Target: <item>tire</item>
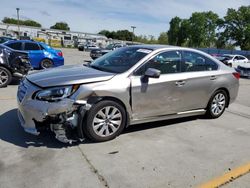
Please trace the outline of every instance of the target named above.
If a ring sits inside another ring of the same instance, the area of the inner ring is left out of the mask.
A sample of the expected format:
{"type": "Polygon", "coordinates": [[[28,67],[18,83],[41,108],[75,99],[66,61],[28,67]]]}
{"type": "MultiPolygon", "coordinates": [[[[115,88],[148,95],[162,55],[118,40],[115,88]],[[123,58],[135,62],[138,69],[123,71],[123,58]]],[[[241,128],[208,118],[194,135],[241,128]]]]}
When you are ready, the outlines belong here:
{"type": "Polygon", "coordinates": [[[0,88],[6,87],[12,80],[12,75],[10,71],[4,67],[1,67],[0,65],[0,88]]]}
{"type": "Polygon", "coordinates": [[[43,59],[40,64],[41,69],[45,69],[53,67],[53,61],[49,59],[43,59]]]}
{"type": "Polygon", "coordinates": [[[223,90],[217,90],[212,96],[208,104],[207,109],[206,116],[211,119],[215,119],[219,117],[223,114],[228,103],[229,97],[227,93],[223,90]]]}
{"type": "Polygon", "coordinates": [[[123,130],[125,126],[126,120],[126,113],[124,108],[120,104],[110,100],[103,100],[105,101],[101,101],[96,104],[88,111],[87,116],[83,122],[83,123],[82,127],[85,134],[89,139],[95,142],[101,142],[111,140],[118,136],[123,130]]]}

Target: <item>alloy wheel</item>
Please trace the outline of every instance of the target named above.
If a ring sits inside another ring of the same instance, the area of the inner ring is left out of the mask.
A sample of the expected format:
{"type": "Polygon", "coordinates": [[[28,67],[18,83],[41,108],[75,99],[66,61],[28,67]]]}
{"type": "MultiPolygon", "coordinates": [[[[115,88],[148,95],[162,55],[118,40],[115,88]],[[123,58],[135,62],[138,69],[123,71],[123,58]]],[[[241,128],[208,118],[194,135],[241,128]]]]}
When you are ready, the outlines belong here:
{"type": "Polygon", "coordinates": [[[211,112],[216,116],[217,116],[223,112],[225,108],[226,104],[226,98],[224,94],[222,93],[218,93],[214,96],[211,107],[211,112]]]}
{"type": "Polygon", "coordinates": [[[1,70],[0,68],[0,86],[6,84],[7,83],[9,78],[8,74],[5,70],[1,70]]]}
{"type": "Polygon", "coordinates": [[[92,125],[93,127],[94,132],[99,136],[103,137],[107,137],[113,135],[118,130],[122,123],[122,115],[119,109],[113,106],[107,106],[98,111],[94,117],[92,125]]]}
{"type": "Polygon", "coordinates": [[[53,62],[50,60],[48,59],[46,59],[41,62],[41,67],[44,69],[51,68],[53,66],[53,62]]]}

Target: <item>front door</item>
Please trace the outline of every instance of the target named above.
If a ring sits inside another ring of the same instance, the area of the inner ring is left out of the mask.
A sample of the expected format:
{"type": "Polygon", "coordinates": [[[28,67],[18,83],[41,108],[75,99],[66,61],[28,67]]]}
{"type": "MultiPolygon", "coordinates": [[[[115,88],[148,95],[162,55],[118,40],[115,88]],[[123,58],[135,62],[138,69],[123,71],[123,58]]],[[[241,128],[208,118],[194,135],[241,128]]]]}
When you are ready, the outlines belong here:
{"type": "Polygon", "coordinates": [[[131,81],[131,87],[133,119],[141,119],[164,115],[170,114],[174,114],[180,110],[182,103],[182,91],[181,87],[185,81],[185,77],[180,73],[181,53],[178,51],[167,51],[158,54],[153,57],[147,62],[143,65],[130,77],[131,81]],[[144,76],[145,71],[149,68],[154,68],[160,70],[161,74],[159,78],[148,78],[144,76]]]}

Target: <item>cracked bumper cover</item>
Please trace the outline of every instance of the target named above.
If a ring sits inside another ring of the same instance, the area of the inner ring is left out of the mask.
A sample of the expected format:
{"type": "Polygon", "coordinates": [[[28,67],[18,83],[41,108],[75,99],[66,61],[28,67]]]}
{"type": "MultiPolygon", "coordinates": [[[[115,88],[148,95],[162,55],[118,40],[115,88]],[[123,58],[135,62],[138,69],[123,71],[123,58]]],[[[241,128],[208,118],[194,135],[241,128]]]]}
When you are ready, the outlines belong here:
{"type": "Polygon", "coordinates": [[[63,99],[62,101],[50,103],[45,101],[29,100],[21,102],[18,101],[18,117],[22,127],[23,127],[25,131],[34,135],[39,135],[39,132],[36,127],[35,121],[39,122],[43,122],[50,116],[57,115],[63,113],[72,112],[75,108],[74,104],[74,100],[70,99],[63,99]]]}

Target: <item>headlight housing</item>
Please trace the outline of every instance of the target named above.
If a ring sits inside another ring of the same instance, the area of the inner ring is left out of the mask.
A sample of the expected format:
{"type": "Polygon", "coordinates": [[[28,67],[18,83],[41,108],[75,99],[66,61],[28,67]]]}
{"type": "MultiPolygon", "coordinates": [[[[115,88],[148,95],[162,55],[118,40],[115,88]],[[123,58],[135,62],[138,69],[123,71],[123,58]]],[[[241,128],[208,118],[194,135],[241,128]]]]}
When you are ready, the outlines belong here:
{"type": "Polygon", "coordinates": [[[43,101],[47,101],[52,102],[58,101],[68,97],[74,93],[79,87],[79,85],[72,85],[74,86],[69,86],[59,87],[51,88],[37,92],[35,96],[35,99],[43,101]]]}

